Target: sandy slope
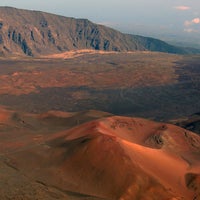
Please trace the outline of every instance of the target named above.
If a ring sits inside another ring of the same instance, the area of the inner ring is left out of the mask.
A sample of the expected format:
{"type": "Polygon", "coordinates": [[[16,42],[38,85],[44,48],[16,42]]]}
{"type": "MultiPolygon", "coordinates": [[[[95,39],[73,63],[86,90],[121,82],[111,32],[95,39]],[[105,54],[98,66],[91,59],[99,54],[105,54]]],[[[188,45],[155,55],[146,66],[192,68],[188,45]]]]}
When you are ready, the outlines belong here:
{"type": "MultiPolygon", "coordinates": [[[[122,149],[124,153],[131,161],[136,168],[143,177],[145,174],[158,182],[171,194],[178,197],[182,197],[186,199],[192,199],[198,192],[193,191],[188,188],[188,184],[186,178],[187,174],[196,174],[198,177],[200,173],[200,159],[199,155],[200,151],[200,140],[199,136],[185,130],[172,125],[160,124],[142,119],[137,119],[122,117],[113,117],[82,125],[71,130],[60,134],[59,137],[65,137],[65,140],[70,141],[74,141],[80,139],[90,140],[94,137],[97,138],[105,137],[117,144],[119,149],[122,149]]],[[[101,153],[105,153],[102,148],[102,152],[96,152],[99,157],[101,153]]],[[[133,193],[130,188],[128,193],[133,193]]],[[[105,148],[105,142],[101,145],[105,148]]],[[[113,148],[111,148],[110,151],[111,154],[113,148]]],[[[124,196],[127,196],[126,192],[124,196]]]]}
{"type": "MultiPolygon", "coordinates": [[[[16,177],[25,176],[27,180],[21,183],[26,185],[28,180],[34,185],[35,193],[35,198],[42,199],[39,193],[39,185],[60,194],[67,199],[85,199],[130,200],[135,199],[140,200],[196,200],[200,199],[200,137],[191,132],[173,125],[162,123],[158,123],[144,119],[113,116],[101,118],[109,114],[93,111],[78,113],[65,113],[56,111],[52,111],[41,115],[19,114],[9,114],[5,109],[0,111],[1,120],[2,124],[12,127],[12,129],[5,129],[1,134],[1,160],[6,166],[16,170],[16,177]],[[5,136],[9,133],[9,138],[5,136]],[[96,118],[97,120],[89,121],[96,118]]],[[[8,174],[0,174],[0,176],[7,180],[10,175],[8,169],[8,174]]],[[[12,187],[17,187],[13,184],[13,179],[9,179],[8,184],[12,187]]],[[[23,194],[30,194],[30,188],[24,190],[23,194]]],[[[16,195],[22,192],[20,188],[16,195]]],[[[5,188],[5,184],[0,183],[5,188]]],[[[23,196],[21,199],[27,199],[23,196]]]]}
{"type": "MultiPolygon", "coordinates": [[[[48,58],[65,59],[69,59],[78,57],[83,56],[87,54],[93,55],[94,54],[116,54],[119,52],[109,51],[98,50],[88,49],[82,49],[80,50],[74,50],[63,52],[64,53],[53,54],[42,56],[40,57],[43,58],[48,58]]],[[[134,53],[133,51],[132,53],[134,53]]]]}

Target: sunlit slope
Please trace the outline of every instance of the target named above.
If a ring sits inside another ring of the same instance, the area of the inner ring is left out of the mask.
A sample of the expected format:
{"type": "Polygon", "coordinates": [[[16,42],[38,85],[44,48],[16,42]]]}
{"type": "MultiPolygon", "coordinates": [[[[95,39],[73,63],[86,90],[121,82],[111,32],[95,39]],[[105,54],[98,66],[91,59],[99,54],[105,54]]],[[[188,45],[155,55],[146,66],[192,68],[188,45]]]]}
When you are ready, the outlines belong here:
{"type": "MultiPolygon", "coordinates": [[[[1,113],[2,130],[1,135],[1,161],[7,164],[5,165],[15,170],[16,177],[22,175],[26,177],[21,184],[29,181],[34,184],[53,190],[55,194],[64,194],[73,199],[142,199],[146,200],[157,199],[198,199],[200,190],[199,186],[200,166],[200,140],[199,136],[191,132],[173,125],[163,123],[159,123],[139,118],[132,118],[115,116],[103,117],[109,114],[93,111],[78,113],[68,113],[53,111],[39,115],[18,113],[13,115],[12,111],[7,111],[2,108],[1,113]]],[[[23,194],[25,195],[30,192],[30,188],[25,187],[23,194]]],[[[16,187],[12,178],[7,183],[16,187]]],[[[9,177],[11,172],[4,173],[4,178],[9,177]]],[[[38,189],[35,195],[42,200],[38,189]]],[[[22,188],[15,192],[18,196],[21,192],[22,188]]],[[[1,195],[6,199],[1,192],[1,195]]]]}
{"type": "Polygon", "coordinates": [[[51,14],[39,11],[35,11],[25,10],[8,7],[0,7],[0,56],[35,56],[46,55],[54,53],[62,53],[70,50],[91,49],[109,51],[139,51],[143,50],[158,51],[162,52],[183,54],[198,53],[200,52],[198,49],[176,47],[160,40],[144,37],[132,35],[124,34],[114,29],[93,23],[87,19],[78,19],[51,14]]]}

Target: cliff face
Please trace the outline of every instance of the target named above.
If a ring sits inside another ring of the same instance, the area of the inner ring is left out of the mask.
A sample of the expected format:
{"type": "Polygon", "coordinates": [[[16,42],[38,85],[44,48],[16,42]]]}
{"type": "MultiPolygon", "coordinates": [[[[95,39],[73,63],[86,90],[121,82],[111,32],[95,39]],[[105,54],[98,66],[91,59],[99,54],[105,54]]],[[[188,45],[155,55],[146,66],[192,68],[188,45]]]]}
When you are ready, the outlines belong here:
{"type": "Polygon", "coordinates": [[[21,10],[13,8],[1,7],[0,10],[0,44],[2,53],[21,54],[25,54],[30,56],[34,55],[56,53],[76,49],[82,49],[86,48],[100,50],[112,50],[116,51],[133,50],[138,49],[143,50],[145,49],[134,41],[130,41],[131,37],[123,34],[119,32],[106,27],[94,24],[86,19],[79,19],[69,18],[41,12],[21,10]]]}
{"type": "Polygon", "coordinates": [[[122,51],[145,50],[149,50],[173,53],[189,53],[169,45],[159,40],[154,40],[139,36],[135,36],[121,33],[105,26],[95,24],[86,19],[75,19],[37,11],[30,11],[7,7],[0,7],[0,50],[1,54],[17,54],[22,55],[35,56],[56,53],[77,49],[91,49],[111,51],[122,51]]]}

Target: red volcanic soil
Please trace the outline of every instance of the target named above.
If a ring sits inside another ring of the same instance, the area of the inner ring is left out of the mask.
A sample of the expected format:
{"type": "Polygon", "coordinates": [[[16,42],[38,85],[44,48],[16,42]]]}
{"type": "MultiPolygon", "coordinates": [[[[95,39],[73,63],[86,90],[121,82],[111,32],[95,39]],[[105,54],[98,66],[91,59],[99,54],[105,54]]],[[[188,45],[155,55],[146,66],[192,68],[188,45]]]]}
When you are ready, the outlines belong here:
{"type": "MultiPolygon", "coordinates": [[[[54,195],[62,194],[63,199],[94,199],[145,200],[187,200],[200,199],[200,137],[194,133],[170,124],[160,123],[138,118],[133,118],[114,116],[101,118],[109,114],[95,111],[84,112],[80,113],[65,113],[56,111],[52,111],[47,113],[39,115],[19,114],[17,119],[23,119],[23,124],[28,124],[32,126],[28,126],[18,127],[18,131],[9,132],[10,140],[4,138],[4,152],[1,147],[1,155],[7,166],[16,169],[16,175],[19,173],[29,179],[31,184],[37,184],[49,191],[54,189],[54,195]],[[10,149],[12,137],[16,137],[15,133],[20,136],[21,147],[10,149]],[[82,124],[77,126],[72,120],[78,119],[82,124]],[[53,123],[57,128],[52,128],[53,123]],[[57,121],[64,120],[59,124],[57,121]]],[[[6,124],[11,126],[11,121],[5,121],[7,114],[3,110],[2,118],[6,124]]],[[[45,199],[40,196],[40,192],[36,189],[35,199],[45,199]]],[[[23,191],[24,195],[30,192],[28,189],[23,191]]],[[[9,186],[13,184],[8,181],[9,186]]],[[[1,199],[6,199],[4,195],[1,199]]]]}
{"type": "MultiPolygon", "coordinates": [[[[188,174],[195,174],[195,177],[199,177],[200,171],[200,140],[199,136],[185,130],[169,124],[161,124],[142,119],[122,117],[111,117],[100,120],[87,123],[66,132],[61,133],[57,136],[55,134],[51,140],[51,145],[58,147],[66,147],[70,142],[72,146],[67,152],[76,149],[73,158],[70,163],[76,162],[80,166],[84,163],[85,155],[87,155],[87,164],[84,165],[83,175],[87,174],[89,178],[93,170],[98,167],[101,172],[96,172],[97,174],[106,171],[105,180],[100,185],[104,185],[108,184],[106,187],[107,193],[101,196],[110,195],[110,198],[132,199],[137,195],[137,199],[154,199],[153,194],[149,191],[154,191],[158,189],[163,195],[165,190],[177,197],[183,197],[186,199],[193,199],[197,193],[187,186],[189,181],[187,179],[188,174]],[[94,167],[87,171],[88,163],[94,167]],[[112,181],[112,186],[109,185],[108,176],[112,181]],[[136,179],[140,179],[139,183],[136,179]],[[113,189],[115,192],[111,194],[113,189]],[[121,187],[126,185],[126,188],[121,187]],[[117,187],[116,192],[114,189],[117,187]],[[149,197],[147,198],[147,193],[149,197]]],[[[71,163],[69,167],[66,160],[62,165],[62,169],[66,171],[71,171],[71,163]]],[[[87,180],[88,185],[92,181],[94,177],[91,177],[91,180],[87,180]]],[[[95,192],[99,193],[100,187],[95,192]]],[[[101,177],[103,180],[103,173],[101,177]]],[[[197,180],[195,183],[198,184],[197,180]]]]}
{"type": "MultiPolygon", "coordinates": [[[[0,59],[1,66],[0,67],[0,82],[1,86],[0,90],[0,94],[6,94],[19,95],[39,92],[39,88],[49,88],[56,87],[60,88],[67,87],[87,87],[99,89],[111,89],[131,87],[135,88],[139,87],[161,85],[176,83],[177,81],[177,76],[174,69],[174,62],[181,58],[181,56],[166,54],[151,52],[134,52],[124,53],[108,52],[88,50],[75,51],[71,51],[60,54],[45,56],[47,58],[35,59],[29,59],[25,60],[21,59],[13,60],[0,59]]],[[[79,94],[77,98],[81,98],[84,94],[79,94]]]]}
{"type": "Polygon", "coordinates": [[[5,108],[1,107],[0,108],[0,123],[4,123],[9,121],[12,117],[12,115],[13,111],[10,111],[5,108]]]}

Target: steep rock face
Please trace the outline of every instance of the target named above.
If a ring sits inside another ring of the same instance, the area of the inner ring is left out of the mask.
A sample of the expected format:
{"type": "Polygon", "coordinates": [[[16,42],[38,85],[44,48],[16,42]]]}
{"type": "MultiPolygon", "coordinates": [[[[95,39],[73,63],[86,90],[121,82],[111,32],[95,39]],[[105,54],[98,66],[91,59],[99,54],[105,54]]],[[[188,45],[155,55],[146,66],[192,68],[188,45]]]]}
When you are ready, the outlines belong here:
{"type": "MultiPolygon", "coordinates": [[[[30,11],[7,7],[0,7],[0,50],[1,54],[13,54],[33,56],[57,53],[77,49],[91,49],[111,51],[123,51],[146,50],[159,51],[173,53],[189,53],[192,51],[171,46],[159,40],[151,40],[150,45],[149,45],[149,39],[144,37],[125,34],[104,26],[95,24],[86,19],[75,19],[37,11],[30,11]]],[[[198,52],[196,49],[193,53],[198,52]]]]}
{"type": "Polygon", "coordinates": [[[76,49],[81,49],[88,48],[88,49],[121,51],[128,50],[136,50],[134,49],[145,50],[142,46],[138,45],[135,41],[130,42],[131,37],[109,28],[102,26],[94,24],[86,19],[79,19],[69,18],[41,12],[35,11],[20,10],[18,9],[6,7],[0,7],[0,41],[1,51],[4,53],[25,54],[30,56],[34,55],[56,53],[76,49]]]}

